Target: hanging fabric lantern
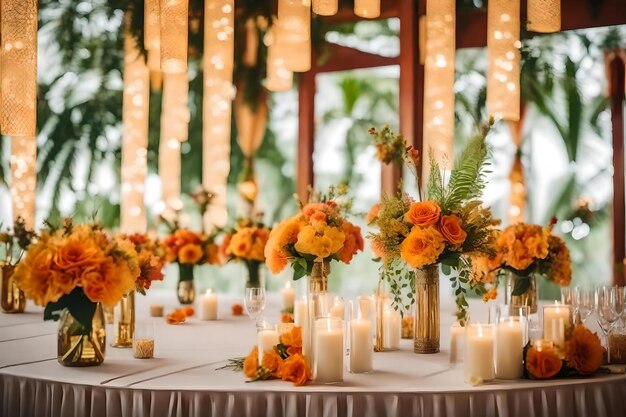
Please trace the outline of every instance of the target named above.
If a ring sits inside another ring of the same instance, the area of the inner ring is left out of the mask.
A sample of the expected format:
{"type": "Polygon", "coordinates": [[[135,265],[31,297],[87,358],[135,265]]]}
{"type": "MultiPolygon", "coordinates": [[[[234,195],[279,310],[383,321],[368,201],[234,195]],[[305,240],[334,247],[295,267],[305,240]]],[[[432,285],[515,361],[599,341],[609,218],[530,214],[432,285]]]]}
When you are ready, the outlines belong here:
{"type": "Polygon", "coordinates": [[[35,137],[15,136],[11,138],[11,158],[10,156],[12,174],[11,187],[11,193],[13,205],[13,219],[23,218],[28,229],[33,229],[35,225],[36,187],[37,146],[35,137]]]}
{"type": "Polygon", "coordinates": [[[338,0],[312,0],[312,6],[313,12],[318,15],[325,16],[331,16],[337,14],[338,10],[338,0]]]}
{"type": "Polygon", "coordinates": [[[160,20],[161,70],[165,73],[182,73],[187,71],[188,43],[188,4],[189,0],[160,0],[160,20]]]}
{"type": "Polygon", "coordinates": [[[205,0],[204,43],[205,47],[203,61],[204,74],[203,109],[203,170],[202,183],[205,190],[209,190],[215,195],[207,211],[204,221],[204,230],[210,230],[216,226],[224,226],[227,221],[226,198],[227,180],[230,169],[230,145],[231,111],[233,95],[233,87],[232,83],[234,56],[234,0],[205,0]]]}
{"type": "MultiPolygon", "coordinates": [[[[131,33],[127,29],[125,33],[124,46],[123,92],[121,186],[120,210],[121,220],[121,230],[127,233],[145,233],[147,226],[147,221],[144,200],[145,181],[147,173],[147,156],[149,109],[149,70],[143,58],[131,33]]],[[[130,15],[128,15],[127,26],[130,22],[130,15]]]]}
{"type": "Polygon", "coordinates": [[[238,139],[242,152],[245,157],[252,157],[261,145],[265,133],[269,109],[268,108],[266,93],[262,95],[254,107],[250,103],[246,102],[244,95],[245,89],[241,86],[237,90],[235,101],[235,119],[237,127],[238,139]]]}
{"type": "Polygon", "coordinates": [[[160,70],[161,64],[160,51],[161,47],[160,36],[160,0],[145,0],[144,7],[144,44],[145,48],[148,52],[148,67],[154,71],[160,70]]]}
{"type": "Polygon", "coordinates": [[[285,67],[289,70],[295,72],[305,72],[311,69],[311,9],[309,4],[302,0],[279,0],[278,5],[278,20],[279,28],[276,34],[277,41],[283,45],[285,67]]]}
{"type": "Polygon", "coordinates": [[[32,137],[36,135],[37,71],[37,21],[38,17],[37,0],[2,0],[1,5],[1,38],[2,42],[1,55],[2,66],[1,79],[1,97],[2,101],[1,134],[15,136],[28,136],[32,137]]]}
{"type": "Polygon", "coordinates": [[[528,31],[547,33],[557,32],[561,30],[561,0],[528,0],[527,5],[527,27],[528,31]]]}
{"type": "MultiPolygon", "coordinates": [[[[284,42],[281,48],[284,52],[284,65],[286,69],[292,72],[305,72],[311,70],[311,41],[310,39],[300,42],[284,42]]],[[[279,42],[283,42],[283,30],[280,29],[279,42]]]]}
{"type": "Polygon", "coordinates": [[[265,37],[265,42],[268,48],[266,64],[267,77],[265,81],[265,87],[269,90],[275,92],[287,91],[291,89],[293,84],[293,72],[287,69],[285,61],[286,50],[284,43],[280,43],[278,33],[280,26],[276,20],[273,26],[267,33],[265,37]]]}
{"type": "Polygon", "coordinates": [[[427,179],[430,168],[429,159],[429,151],[434,152],[435,160],[441,163],[446,156],[450,160],[453,156],[452,146],[454,135],[454,104],[455,58],[455,0],[427,1],[426,18],[426,50],[424,74],[424,139],[423,178],[427,179]]]}
{"type": "Polygon", "coordinates": [[[161,132],[165,135],[166,139],[174,138],[181,142],[187,141],[188,137],[189,124],[190,116],[188,104],[188,95],[189,89],[188,72],[177,74],[165,74],[162,97],[162,115],[165,119],[166,123],[161,125],[161,132]]]}
{"type": "Polygon", "coordinates": [[[520,12],[520,5],[519,0],[490,0],[488,7],[488,26],[487,35],[488,57],[487,96],[487,105],[488,115],[510,121],[519,121],[520,107],[520,12]]]}
{"type": "MultiPolygon", "coordinates": [[[[182,208],[182,202],[180,197],[181,191],[181,161],[180,142],[174,138],[166,139],[161,133],[161,138],[159,146],[159,163],[158,167],[161,180],[161,199],[164,204],[164,214],[169,218],[182,208]]],[[[163,124],[163,116],[161,120],[163,124]]]]}
{"type": "MultiPolygon", "coordinates": [[[[357,16],[371,19],[376,18],[380,16],[380,12],[381,0],[354,0],[354,12],[357,16]]],[[[428,9],[428,3],[427,6],[428,9]]]]}

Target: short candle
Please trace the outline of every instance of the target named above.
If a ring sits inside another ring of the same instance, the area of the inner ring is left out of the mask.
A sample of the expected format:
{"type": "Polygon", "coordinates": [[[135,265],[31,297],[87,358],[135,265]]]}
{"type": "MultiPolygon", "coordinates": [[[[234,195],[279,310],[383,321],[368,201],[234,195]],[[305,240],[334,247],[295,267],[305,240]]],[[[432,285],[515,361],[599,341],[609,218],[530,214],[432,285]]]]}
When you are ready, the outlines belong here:
{"type": "Polygon", "coordinates": [[[217,320],[217,294],[210,289],[208,289],[201,299],[201,320],[217,320]]]}

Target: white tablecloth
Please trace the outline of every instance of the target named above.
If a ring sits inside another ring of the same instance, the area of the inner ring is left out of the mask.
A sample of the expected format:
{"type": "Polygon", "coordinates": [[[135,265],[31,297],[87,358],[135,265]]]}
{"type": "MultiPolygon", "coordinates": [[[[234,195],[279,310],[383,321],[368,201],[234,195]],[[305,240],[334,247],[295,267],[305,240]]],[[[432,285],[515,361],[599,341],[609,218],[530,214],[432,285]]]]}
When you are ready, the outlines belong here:
{"type": "MultiPolygon", "coordinates": [[[[242,373],[215,369],[226,364],[227,359],[246,356],[255,342],[256,330],[248,317],[231,317],[230,305],[237,300],[233,297],[221,297],[218,322],[206,322],[191,318],[188,323],[178,326],[166,325],[163,319],[156,319],[155,358],[150,360],[133,360],[131,350],[107,347],[105,363],[97,368],[66,368],[56,362],[56,322],[41,322],[41,311],[29,305],[26,315],[0,315],[0,411],[2,416],[203,416],[372,416],[512,416],[528,417],[551,416],[623,416],[626,409],[626,375],[605,375],[588,378],[547,381],[497,381],[477,387],[464,385],[462,364],[455,367],[449,364],[447,349],[452,315],[442,314],[442,352],[434,355],[417,355],[412,352],[412,341],[404,340],[400,351],[374,354],[374,372],[369,374],[346,374],[343,384],[296,387],[287,382],[273,381],[246,383],[242,373]]],[[[164,293],[137,298],[137,320],[146,320],[149,303],[165,303],[167,312],[176,306],[174,294],[164,293]]],[[[277,315],[278,307],[275,298],[270,298],[268,314],[277,315]]]]}

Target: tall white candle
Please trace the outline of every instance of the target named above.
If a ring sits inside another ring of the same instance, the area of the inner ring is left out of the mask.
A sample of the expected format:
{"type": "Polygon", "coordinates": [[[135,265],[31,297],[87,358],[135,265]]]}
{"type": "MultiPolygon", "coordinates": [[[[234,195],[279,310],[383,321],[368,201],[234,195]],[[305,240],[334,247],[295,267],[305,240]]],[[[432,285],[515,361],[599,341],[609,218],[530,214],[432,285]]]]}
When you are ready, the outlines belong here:
{"type": "Polygon", "coordinates": [[[473,324],[466,326],[465,341],[465,358],[464,365],[466,382],[478,379],[485,381],[489,381],[495,379],[494,356],[494,344],[493,329],[492,325],[473,324]]]}
{"type": "Polygon", "coordinates": [[[314,380],[317,382],[323,382],[330,383],[343,381],[343,359],[344,355],[343,340],[343,328],[341,324],[337,325],[333,321],[341,322],[337,319],[329,318],[316,319],[315,340],[314,339],[315,348],[315,361],[314,380]]]}
{"type": "Polygon", "coordinates": [[[383,349],[399,349],[401,336],[401,321],[402,321],[400,312],[390,309],[386,309],[383,313],[383,349]]]}
{"type": "Polygon", "coordinates": [[[264,353],[266,351],[270,351],[278,344],[279,340],[278,332],[274,329],[264,329],[257,332],[258,356],[259,364],[261,364],[263,359],[264,353]]]}
{"type": "Polygon", "coordinates": [[[294,289],[291,284],[291,281],[287,281],[285,285],[282,289],[281,292],[283,300],[283,307],[286,309],[293,309],[294,307],[294,300],[295,296],[294,289]]]}
{"type": "Polygon", "coordinates": [[[450,354],[450,363],[456,363],[463,360],[463,356],[464,343],[465,333],[465,328],[460,325],[459,323],[455,323],[451,328],[450,354]]]}
{"type": "Polygon", "coordinates": [[[543,319],[544,333],[544,339],[550,340],[557,346],[561,348],[565,347],[565,328],[571,325],[571,313],[570,306],[556,303],[552,305],[545,306],[543,310],[544,315],[543,319]]]}
{"type": "Polygon", "coordinates": [[[372,372],[373,362],[373,348],[372,325],[371,321],[366,319],[357,318],[350,321],[350,371],[354,373],[372,372]]]}
{"type": "Polygon", "coordinates": [[[217,294],[210,289],[208,289],[201,299],[201,320],[217,320],[217,294]]]}
{"type": "Polygon", "coordinates": [[[339,319],[343,320],[345,315],[345,310],[344,303],[341,297],[335,297],[333,305],[330,309],[330,313],[331,317],[339,318],[339,319]]]}
{"type": "Polygon", "coordinates": [[[496,377],[500,379],[517,379],[521,377],[523,372],[523,349],[524,337],[523,324],[515,318],[511,317],[499,323],[496,328],[496,377]]]}
{"type": "Polygon", "coordinates": [[[294,306],[294,321],[295,325],[302,328],[303,353],[307,360],[311,360],[311,340],[309,327],[309,323],[308,304],[306,298],[303,297],[295,301],[294,306]]]}

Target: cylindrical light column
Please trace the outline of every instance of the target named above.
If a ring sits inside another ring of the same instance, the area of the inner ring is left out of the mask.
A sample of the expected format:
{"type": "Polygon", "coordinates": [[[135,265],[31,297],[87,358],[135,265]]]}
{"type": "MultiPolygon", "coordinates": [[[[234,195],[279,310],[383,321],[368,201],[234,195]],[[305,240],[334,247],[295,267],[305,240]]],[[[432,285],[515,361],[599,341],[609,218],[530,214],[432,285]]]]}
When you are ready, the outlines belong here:
{"type": "Polygon", "coordinates": [[[489,116],[511,121],[519,121],[520,113],[520,5],[519,0],[490,0],[488,7],[488,28],[487,33],[488,59],[487,92],[487,109],[489,116]]]}
{"type": "Polygon", "coordinates": [[[380,16],[380,12],[381,0],[354,0],[354,12],[357,16],[365,18],[376,18],[380,16]]]}
{"type": "Polygon", "coordinates": [[[182,73],[187,71],[188,41],[188,4],[189,0],[160,0],[160,7],[161,70],[165,73],[182,73]]]}
{"type": "Polygon", "coordinates": [[[145,0],[144,7],[144,44],[145,48],[148,52],[148,66],[151,71],[159,71],[161,66],[160,49],[161,49],[160,34],[160,0],[145,0]]]}
{"type": "Polygon", "coordinates": [[[124,87],[123,94],[121,184],[120,213],[121,219],[121,231],[128,233],[145,233],[147,226],[147,221],[144,200],[145,181],[147,173],[147,156],[149,109],[149,71],[143,58],[131,33],[126,30],[124,45],[125,50],[123,76],[124,87]]]}
{"type": "Polygon", "coordinates": [[[266,35],[265,42],[268,47],[267,58],[266,62],[267,68],[267,77],[265,83],[266,88],[271,91],[276,92],[287,91],[291,89],[293,84],[293,72],[286,68],[284,55],[286,54],[285,46],[279,42],[280,38],[278,35],[279,25],[276,20],[273,25],[266,35]]]}
{"type": "Polygon", "coordinates": [[[546,33],[557,32],[561,30],[561,0],[528,0],[527,5],[527,28],[529,31],[546,33]]]}
{"type": "Polygon", "coordinates": [[[433,150],[435,159],[441,162],[446,155],[450,160],[453,156],[452,146],[454,135],[454,93],[455,71],[455,11],[455,0],[427,1],[426,30],[426,52],[424,74],[424,144],[425,156],[423,160],[423,178],[427,178],[430,167],[428,151],[433,150]]]}
{"type": "Polygon", "coordinates": [[[38,4],[37,0],[2,0],[1,5],[1,60],[2,64],[1,79],[1,109],[2,113],[1,122],[1,133],[5,135],[18,136],[28,136],[32,137],[36,135],[36,109],[37,99],[36,95],[37,83],[37,34],[38,4]]]}
{"type": "Polygon", "coordinates": [[[314,13],[318,15],[324,16],[328,16],[335,15],[338,11],[338,0],[312,0],[312,8],[314,13]]]}
{"type": "Polygon", "coordinates": [[[205,0],[204,45],[204,55],[203,130],[203,171],[202,182],[205,189],[211,191],[215,195],[207,211],[204,221],[204,230],[211,230],[214,226],[224,226],[228,219],[226,207],[227,177],[230,171],[230,134],[233,93],[232,79],[233,75],[234,49],[234,0],[205,0]]]}
{"type": "Polygon", "coordinates": [[[309,4],[301,0],[279,0],[278,5],[278,21],[280,26],[276,36],[279,42],[284,45],[284,53],[285,67],[291,71],[296,72],[304,72],[310,70],[311,66],[311,9],[309,4]]]}
{"type": "Polygon", "coordinates": [[[11,193],[13,205],[13,217],[15,221],[19,216],[23,218],[28,229],[33,229],[35,225],[35,209],[37,162],[37,146],[35,137],[29,137],[15,136],[11,138],[11,158],[10,156],[12,174],[11,185],[11,193]]]}

